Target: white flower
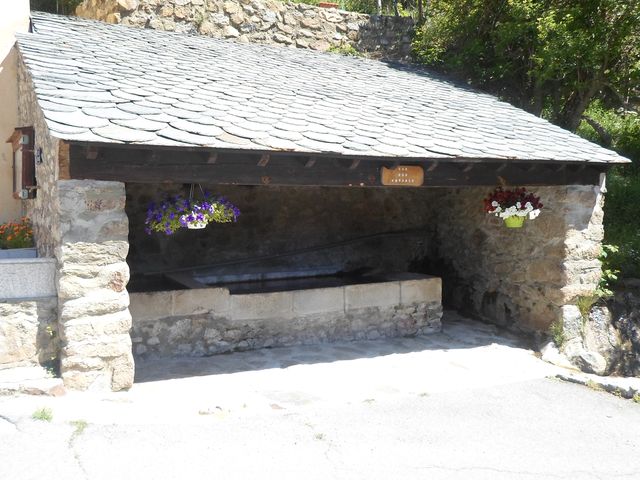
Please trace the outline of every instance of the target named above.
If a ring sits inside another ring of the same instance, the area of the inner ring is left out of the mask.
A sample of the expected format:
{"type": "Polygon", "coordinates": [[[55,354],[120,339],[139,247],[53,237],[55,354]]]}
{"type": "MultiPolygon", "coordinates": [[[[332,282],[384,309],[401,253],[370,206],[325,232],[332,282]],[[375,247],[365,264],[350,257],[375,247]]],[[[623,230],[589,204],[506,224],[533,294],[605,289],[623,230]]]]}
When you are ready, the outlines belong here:
{"type": "Polygon", "coordinates": [[[525,208],[529,210],[532,209],[533,209],[532,204],[530,202],[526,202],[525,207],[525,208]]]}
{"type": "Polygon", "coordinates": [[[521,202],[517,202],[516,204],[516,208],[519,209],[521,209],[521,202]]]}
{"type": "Polygon", "coordinates": [[[529,214],[529,218],[532,220],[536,218],[537,218],[540,213],[540,209],[535,209],[537,210],[532,210],[529,214]]]}
{"type": "Polygon", "coordinates": [[[491,204],[491,206],[495,208],[495,207],[499,207],[499,203],[497,201],[493,201],[491,204]]]}

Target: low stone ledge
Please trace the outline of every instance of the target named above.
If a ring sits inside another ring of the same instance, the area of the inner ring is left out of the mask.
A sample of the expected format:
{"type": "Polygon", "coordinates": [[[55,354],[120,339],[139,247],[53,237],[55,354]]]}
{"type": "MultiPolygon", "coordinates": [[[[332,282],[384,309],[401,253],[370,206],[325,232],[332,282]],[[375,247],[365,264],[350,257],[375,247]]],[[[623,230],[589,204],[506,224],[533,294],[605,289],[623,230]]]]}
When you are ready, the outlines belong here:
{"type": "Polygon", "coordinates": [[[0,300],[19,299],[29,299],[45,297],[51,297],[56,295],[55,278],[56,260],[52,258],[35,258],[31,259],[4,259],[0,260],[0,300]]]}
{"type": "Polygon", "coordinates": [[[438,277],[412,276],[403,279],[386,282],[283,292],[228,295],[228,290],[219,288],[131,294],[131,311],[133,319],[132,342],[137,356],[201,356],[240,350],[349,340],[376,339],[386,337],[409,336],[440,331],[442,311],[440,294],[441,282],[438,277]],[[178,296],[181,300],[180,309],[175,308],[175,300],[178,296]],[[401,302],[402,291],[406,294],[401,302]]]}

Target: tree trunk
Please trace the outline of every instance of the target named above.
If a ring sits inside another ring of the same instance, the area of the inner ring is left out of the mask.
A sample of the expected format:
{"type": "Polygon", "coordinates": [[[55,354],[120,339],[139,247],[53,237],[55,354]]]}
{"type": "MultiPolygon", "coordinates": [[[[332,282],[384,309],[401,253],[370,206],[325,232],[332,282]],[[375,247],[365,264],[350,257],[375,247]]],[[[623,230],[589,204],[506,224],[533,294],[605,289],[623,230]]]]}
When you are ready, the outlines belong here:
{"type": "Polygon", "coordinates": [[[602,143],[605,147],[611,147],[612,141],[612,136],[600,123],[588,116],[584,115],[581,117],[585,121],[594,129],[600,138],[602,143]]]}
{"type": "Polygon", "coordinates": [[[600,90],[602,83],[600,80],[594,80],[586,91],[581,93],[575,92],[563,107],[558,118],[556,123],[560,126],[571,131],[575,131],[581,122],[583,115],[596,93],[600,90]]]}

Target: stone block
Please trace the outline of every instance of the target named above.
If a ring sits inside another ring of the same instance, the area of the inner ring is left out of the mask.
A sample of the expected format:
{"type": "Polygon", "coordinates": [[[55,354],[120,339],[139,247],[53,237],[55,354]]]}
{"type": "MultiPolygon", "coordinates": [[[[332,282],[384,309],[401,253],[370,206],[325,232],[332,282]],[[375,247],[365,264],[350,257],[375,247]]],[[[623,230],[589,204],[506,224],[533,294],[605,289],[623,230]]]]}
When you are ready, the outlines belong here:
{"type": "Polygon", "coordinates": [[[581,337],[583,324],[584,320],[577,306],[573,305],[566,305],[561,307],[561,316],[563,324],[563,332],[566,339],[570,340],[581,337]]]}
{"type": "Polygon", "coordinates": [[[124,262],[104,266],[86,265],[63,265],[59,272],[58,279],[58,297],[62,300],[67,300],[86,296],[98,289],[103,289],[110,290],[114,292],[124,292],[129,279],[129,266],[124,262]]]}
{"type": "Polygon", "coordinates": [[[110,289],[96,288],[96,289],[88,291],[86,295],[62,302],[59,311],[59,318],[62,323],[79,317],[110,314],[126,310],[129,305],[129,294],[125,291],[116,292],[110,289]]]}
{"type": "Polygon", "coordinates": [[[274,292],[269,293],[238,295],[231,295],[231,308],[230,315],[233,320],[265,319],[270,318],[291,318],[293,314],[293,292],[274,292]]]}
{"type": "Polygon", "coordinates": [[[301,290],[293,292],[293,310],[295,314],[304,315],[339,311],[344,312],[344,288],[327,288],[321,289],[301,290]]]}
{"type": "Polygon", "coordinates": [[[201,314],[209,312],[219,313],[223,313],[228,311],[230,307],[230,297],[228,289],[220,288],[207,288],[203,289],[179,290],[172,292],[173,301],[172,306],[172,315],[186,315],[201,314]]]}
{"type": "Polygon", "coordinates": [[[400,284],[397,280],[393,282],[375,283],[370,284],[350,285],[345,287],[345,307],[346,311],[363,308],[372,307],[380,307],[398,305],[400,302],[400,284]]]}
{"type": "Polygon", "coordinates": [[[125,261],[127,256],[129,246],[127,241],[106,241],[98,243],[81,242],[63,243],[56,253],[59,262],[64,265],[71,263],[72,264],[108,265],[125,261]]]}
{"type": "Polygon", "coordinates": [[[55,281],[56,261],[52,258],[35,258],[33,259],[6,259],[0,260],[0,299],[32,298],[41,297],[48,297],[56,295],[55,281]]]}
{"type": "Polygon", "coordinates": [[[440,303],[442,299],[442,283],[441,278],[434,277],[418,280],[409,280],[400,282],[400,303],[403,305],[407,305],[425,302],[435,302],[440,303]]]}
{"type": "Polygon", "coordinates": [[[134,323],[149,320],[155,320],[171,316],[172,314],[173,292],[169,292],[161,291],[162,292],[132,293],[129,295],[130,299],[129,309],[134,323]]]}
{"type": "Polygon", "coordinates": [[[105,315],[76,318],[65,323],[62,327],[61,335],[68,343],[81,342],[87,342],[92,343],[95,338],[112,336],[117,337],[126,334],[128,335],[132,322],[130,314],[126,310],[124,311],[105,315]]]}
{"type": "Polygon", "coordinates": [[[124,355],[130,354],[132,346],[131,339],[128,333],[113,335],[93,336],[81,342],[68,342],[62,349],[64,357],[68,357],[89,358],[94,357],[103,359],[104,361],[124,355]]]}

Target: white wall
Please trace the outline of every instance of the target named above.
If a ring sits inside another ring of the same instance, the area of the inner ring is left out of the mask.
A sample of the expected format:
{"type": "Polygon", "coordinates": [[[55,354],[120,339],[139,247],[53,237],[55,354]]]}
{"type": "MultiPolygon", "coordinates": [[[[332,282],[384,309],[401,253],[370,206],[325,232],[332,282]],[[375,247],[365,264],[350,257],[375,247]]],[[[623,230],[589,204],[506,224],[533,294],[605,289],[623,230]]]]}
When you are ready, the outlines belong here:
{"type": "Polygon", "coordinates": [[[0,155],[0,223],[19,217],[22,212],[21,201],[12,198],[12,166],[13,154],[11,144],[5,143],[18,125],[17,88],[17,54],[14,47],[15,39],[14,32],[28,32],[29,18],[29,0],[3,0],[0,18],[0,155]]]}

